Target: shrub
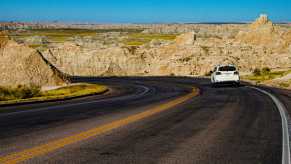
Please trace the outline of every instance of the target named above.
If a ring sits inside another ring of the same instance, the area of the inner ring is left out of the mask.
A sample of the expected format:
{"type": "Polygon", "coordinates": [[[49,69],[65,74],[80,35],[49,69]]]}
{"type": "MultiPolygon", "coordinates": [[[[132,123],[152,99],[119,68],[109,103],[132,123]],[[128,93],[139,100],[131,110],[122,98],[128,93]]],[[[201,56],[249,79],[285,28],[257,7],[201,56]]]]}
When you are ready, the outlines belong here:
{"type": "Polygon", "coordinates": [[[257,68],[256,67],[253,71],[253,75],[256,76],[260,76],[261,74],[261,70],[257,68]]]}
{"type": "Polygon", "coordinates": [[[283,88],[286,88],[290,86],[290,84],[286,82],[281,82],[283,83],[279,83],[279,86],[283,88]]]}
{"type": "Polygon", "coordinates": [[[188,62],[193,58],[189,57],[184,57],[186,58],[179,59],[179,61],[184,62],[188,62]]]}
{"type": "Polygon", "coordinates": [[[208,71],[210,72],[206,72],[205,75],[206,76],[211,76],[212,72],[213,71],[208,71]]]}
{"type": "Polygon", "coordinates": [[[7,87],[0,87],[0,101],[6,100],[19,99],[25,99],[40,96],[41,93],[40,88],[40,87],[32,85],[28,86],[23,85],[19,85],[15,88],[7,87]]]}
{"type": "Polygon", "coordinates": [[[209,47],[205,46],[201,46],[202,50],[207,54],[209,54],[209,47]]]}
{"type": "Polygon", "coordinates": [[[22,99],[35,97],[40,95],[40,87],[33,85],[29,85],[31,86],[21,86],[19,89],[21,90],[17,90],[20,94],[21,92],[21,97],[18,98],[22,98],[22,99]]]}
{"type": "Polygon", "coordinates": [[[261,74],[269,74],[271,71],[271,69],[267,67],[264,67],[261,72],[263,73],[261,74]]]}
{"type": "Polygon", "coordinates": [[[7,99],[7,95],[9,95],[9,91],[5,88],[4,87],[0,87],[0,101],[6,100],[7,99]]]}

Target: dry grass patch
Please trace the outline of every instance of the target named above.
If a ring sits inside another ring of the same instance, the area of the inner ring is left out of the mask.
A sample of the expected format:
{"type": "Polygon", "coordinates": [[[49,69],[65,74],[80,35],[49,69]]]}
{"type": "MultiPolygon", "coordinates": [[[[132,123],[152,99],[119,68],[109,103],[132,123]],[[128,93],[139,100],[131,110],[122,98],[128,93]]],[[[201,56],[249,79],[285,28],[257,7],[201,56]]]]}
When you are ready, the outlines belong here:
{"type": "Polygon", "coordinates": [[[128,35],[128,38],[123,41],[124,43],[125,44],[131,46],[139,46],[150,42],[155,39],[158,40],[163,40],[170,41],[175,40],[177,35],[173,34],[154,34],[136,33],[132,33],[128,35]]]}
{"type": "Polygon", "coordinates": [[[266,71],[266,69],[262,69],[262,70],[257,69],[252,73],[254,74],[250,75],[243,76],[243,79],[254,81],[258,83],[259,83],[271,80],[282,77],[290,73],[291,73],[291,70],[285,71],[266,71]]]}
{"type": "Polygon", "coordinates": [[[14,88],[7,88],[1,87],[0,90],[0,105],[3,104],[10,104],[26,102],[38,102],[52,100],[58,100],[72,98],[89,95],[99,94],[105,92],[109,89],[105,86],[96,84],[79,84],[77,85],[67,86],[53,90],[45,91],[41,92],[39,87],[29,87],[25,86],[14,88]]]}
{"type": "Polygon", "coordinates": [[[26,99],[34,97],[37,97],[41,95],[40,88],[41,87],[33,86],[28,86],[20,85],[16,87],[0,87],[0,101],[5,101],[21,99],[26,99]]]}

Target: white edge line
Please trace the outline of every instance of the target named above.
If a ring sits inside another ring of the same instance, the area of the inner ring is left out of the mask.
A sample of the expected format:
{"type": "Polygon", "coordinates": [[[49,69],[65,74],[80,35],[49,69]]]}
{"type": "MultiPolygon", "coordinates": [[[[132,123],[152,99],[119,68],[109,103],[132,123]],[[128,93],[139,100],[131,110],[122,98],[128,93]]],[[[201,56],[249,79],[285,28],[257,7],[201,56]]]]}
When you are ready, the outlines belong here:
{"type": "Polygon", "coordinates": [[[256,90],[269,96],[273,101],[276,105],[280,113],[282,121],[282,136],[283,140],[282,147],[282,164],[290,164],[290,150],[289,137],[289,133],[288,122],[289,116],[285,107],[280,100],[270,93],[262,89],[256,87],[248,86],[248,87],[256,90]]]}

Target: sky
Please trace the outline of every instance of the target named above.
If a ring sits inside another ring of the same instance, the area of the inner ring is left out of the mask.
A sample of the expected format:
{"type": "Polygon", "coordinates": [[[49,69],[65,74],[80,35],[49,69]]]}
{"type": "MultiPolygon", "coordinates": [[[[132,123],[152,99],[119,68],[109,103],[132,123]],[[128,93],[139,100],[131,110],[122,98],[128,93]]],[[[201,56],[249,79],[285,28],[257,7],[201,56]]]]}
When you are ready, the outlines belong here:
{"type": "Polygon", "coordinates": [[[275,22],[291,22],[291,0],[2,0],[0,4],[0,21],[44,22],[49,22],[56,21],[63,22],[86,23],[187,23],[210,22],[248,22],[253,20],[261,14],[268,14],[271,20],[275,22]]]}

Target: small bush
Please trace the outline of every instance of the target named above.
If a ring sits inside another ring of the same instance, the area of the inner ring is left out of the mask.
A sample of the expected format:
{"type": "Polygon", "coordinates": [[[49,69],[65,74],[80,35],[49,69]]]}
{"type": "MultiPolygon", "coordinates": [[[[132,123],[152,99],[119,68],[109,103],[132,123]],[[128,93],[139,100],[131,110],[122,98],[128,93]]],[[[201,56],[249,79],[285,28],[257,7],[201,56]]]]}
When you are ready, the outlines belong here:
{"type": "Polygon", "coordinates": [[[261,70],[257,68],[256,67],[253,71],[253,75],[256,76],[260,76],[261,74],[261,70]]]}
{"type": "Polygon", "coordinates": [[[269,74],[271,71],[271,69],[267,67],[264,67],[261,72],[263,73],[261,74],[269,74]]]}
{"type": "Polygon", "coordinates": [[[188,62],[193,58],[189,57],[186,57],[178,60],[181,62],[188,62]]]}
{"type": "Polygon", "coordinates": [[[279,86],[283,88],[286,88],[290,86],[290,84],[286,82],[281,82],[283,83],[279,83],[279,86]]]}
{"type": "Polygon", "coordinates": [[[205,75],[206,76],[211,76],[212,72],[213,71],[208,71],[210,72],[206,72],[205,75]]]}
{"type": "Polygon", "coordinates": [[[170,76],[175,76],[175,74],[173,73],[171,73],[170,76]]]}
{"type": "Polygon", "coordinates": [[[201,46],[202,50],[207,54],[209,54],[209,49],[210,47],[205,46],[201,46]]]}
{"type": "Polygon", "coordinates": [[[25,99],[40,96],[40,87],[32,85],[30,86],[19,85],[15,88],[7,87],[0,87],[0,101],[16,99],[25,99]]]}

